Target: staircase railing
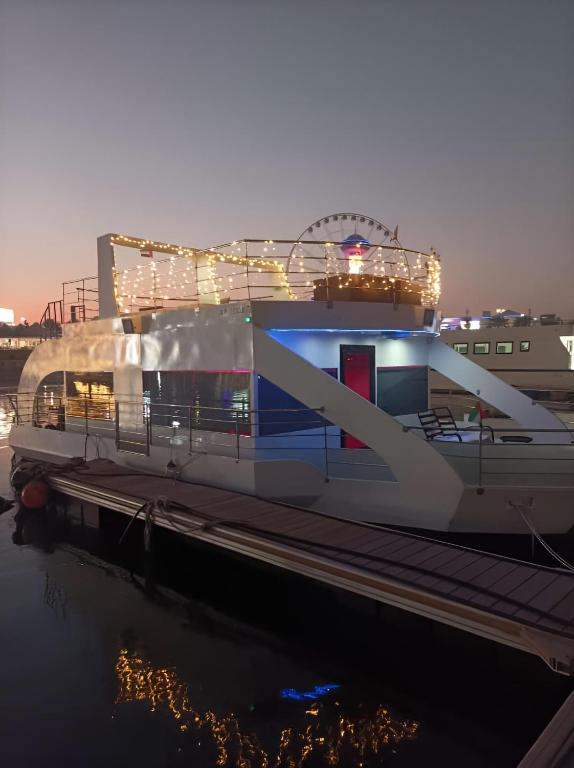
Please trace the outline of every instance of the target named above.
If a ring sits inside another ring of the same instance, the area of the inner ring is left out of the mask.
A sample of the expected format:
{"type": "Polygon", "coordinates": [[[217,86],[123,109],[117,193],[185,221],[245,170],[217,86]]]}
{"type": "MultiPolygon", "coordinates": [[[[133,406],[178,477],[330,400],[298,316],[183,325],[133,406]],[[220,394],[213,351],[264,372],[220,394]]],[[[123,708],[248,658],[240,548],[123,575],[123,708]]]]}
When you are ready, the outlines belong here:
{"type": "Polygon", "coordinates": [[[63,301],[60,299],[48,303],[41,318],[40,323],[42,330],[44,340],[61,337],[61,328],[63,321],[63,301]]]}

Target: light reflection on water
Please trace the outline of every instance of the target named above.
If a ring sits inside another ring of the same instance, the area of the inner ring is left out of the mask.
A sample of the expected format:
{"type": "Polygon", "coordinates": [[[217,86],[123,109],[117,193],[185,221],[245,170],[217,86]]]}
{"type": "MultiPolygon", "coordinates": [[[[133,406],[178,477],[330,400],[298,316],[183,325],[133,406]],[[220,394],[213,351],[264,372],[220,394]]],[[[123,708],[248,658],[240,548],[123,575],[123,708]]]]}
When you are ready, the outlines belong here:
{"type": "Polygon", "coordinates": [[[13,422],[14,412],[8,399],[4,396],[0,395],[0,439],[8,437],[13,422]]]}
{"type": "MultiPolygon", "coordinates": [[[[216,765],[222,768],[261,768],[298,768],[313,757],[318,763],[330,766],[364,766],[387,750],[394,753],[401,741],[415,739],[419,726],[416,721],[396,719],[385,706],[380,705],[371,713],[362,712],[353,716],[346,715],[339,701],[327,703],[316,700],[306,704],[304,726],[286,726],[282,728],[275,750],[269,751],[263,748],[255,734],[244,731],[239,719],[232,713],[220,716],[210,710],[203,712],[196,711],[191,704],[188,686],[179,678],[175,669],[154,667],[150,662],[122,648],[115,669],[119,685],[115,704],[124,704],[137,701],[146,703],[152,713],[159,707],[165,707],[177,722],[180,731],[201,738],[209,737],[216,752],[216,765]]],[[[192,744],[198,743],[195,737],[192,744]]]]}

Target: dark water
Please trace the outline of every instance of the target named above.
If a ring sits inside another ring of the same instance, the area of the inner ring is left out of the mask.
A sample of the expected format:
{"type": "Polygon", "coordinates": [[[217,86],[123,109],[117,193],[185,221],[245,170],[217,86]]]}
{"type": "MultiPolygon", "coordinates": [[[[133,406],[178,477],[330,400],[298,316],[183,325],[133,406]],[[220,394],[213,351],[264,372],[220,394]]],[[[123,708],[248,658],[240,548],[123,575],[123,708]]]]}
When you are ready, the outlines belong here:
{"type": "MultiPolygon", "coordinates": [[[[27,766],[222,766],[294,768],[298,766],[514,766],[569,691],[570,684],[546,671],[538,660],[476,672],[472,655],[454,663],[448,632],[429,656],[417,652],[425,637],[402,638],[387,625],[361,619],[361,611],[331,601],[328,594],[296,580],[281,580],[206,551],[187,549],[176,541],[160,541],[167,559],[188,559],[182,568],[163,567],[160,577],[172,586],[159,588],[152,599],[146,594],[140,577],[68,543],[59,543],[51,553],[32,545],[17,547],[12,543],[13,518],[10,512],[0,517],[0,751],[3,766],[27,766]]],[[[9,452],[0,438],[0,495],[6,495],[9,452]]],[[[109,518],[104,525],[113,542],[126,521],[109,518]]],[[[140,546],[135,539],[127,563],[140,546]]]]}

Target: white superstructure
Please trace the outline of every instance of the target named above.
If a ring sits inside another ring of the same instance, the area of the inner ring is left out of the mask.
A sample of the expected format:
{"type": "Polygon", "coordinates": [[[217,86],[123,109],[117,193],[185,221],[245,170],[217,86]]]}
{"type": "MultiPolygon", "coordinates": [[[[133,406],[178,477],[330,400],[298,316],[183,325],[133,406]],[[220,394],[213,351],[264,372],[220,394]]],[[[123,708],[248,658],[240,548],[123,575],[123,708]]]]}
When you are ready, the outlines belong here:
{"type": "Polygon", "coordinates": [[[45,342],[32,353],[22,375],[17,400],[17,420],[9,439],[16,453],[40,458],[107,457],[120,463],[306,506],[339,516],[435,531],[524,533],[524,524],[514,505],[525,505],[540,532],[565,533],[574,523],[574,448],[571,434],[552,413],[439,340],[436,305],[440,286],[440,263],[436,254],[405,250],[398,242],[375,245],[358,234],[341,242],[310,242],[244,241],[208,251],[117,235],[106,235],[98,239],[99,273],[99,319],[63,325],[63,337],[45,342]],[[455,425],[455,433],[429,440],[417,413],[428,410],[429,370],[433,369],[512,418],[526,443],[507,443],[491,431],[455,425]],[[145,252],[149,261],[126,274],[115,267],[115,250],[121,245],[145,252]],[[60,394],[53,387],[59,374],[65,386],[60,394]],[[146,252],[166,254],[167,260],[157,261],[146,252]]]}

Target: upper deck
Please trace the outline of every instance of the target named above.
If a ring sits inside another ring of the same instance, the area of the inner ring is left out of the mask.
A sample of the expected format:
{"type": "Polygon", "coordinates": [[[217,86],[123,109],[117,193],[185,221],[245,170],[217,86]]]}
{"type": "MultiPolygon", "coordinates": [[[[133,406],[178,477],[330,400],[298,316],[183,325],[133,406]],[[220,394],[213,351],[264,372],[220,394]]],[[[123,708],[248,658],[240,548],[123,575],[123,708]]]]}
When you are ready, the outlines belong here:
{"type": "Polygon", "coordinates": [[[396,241],[371,241],[358,234],[341,241],[311,240],[273,240],[247,239],[208,249],[202,249],[125,235],[109,233],[98,238],[98,276],[64,284],[61,313],[62,323],[75,323],[97,318],[119,317],[179,308],[195,308],[255,301],[375,303],[431,309],[436,307],[440,294],[440,257],[432,250],[426,252],[405,248],[396,241]],[[119,264],[131,260],[132,264],[119,264]]]}

